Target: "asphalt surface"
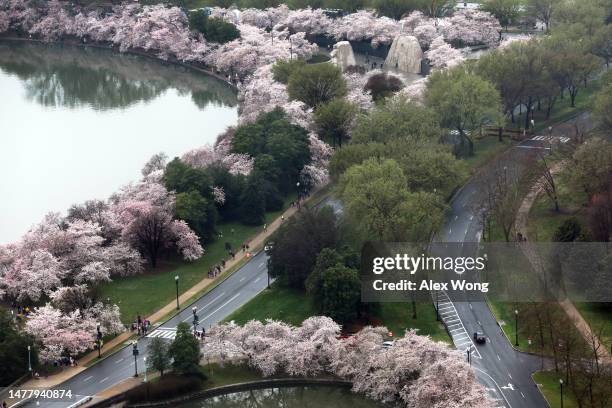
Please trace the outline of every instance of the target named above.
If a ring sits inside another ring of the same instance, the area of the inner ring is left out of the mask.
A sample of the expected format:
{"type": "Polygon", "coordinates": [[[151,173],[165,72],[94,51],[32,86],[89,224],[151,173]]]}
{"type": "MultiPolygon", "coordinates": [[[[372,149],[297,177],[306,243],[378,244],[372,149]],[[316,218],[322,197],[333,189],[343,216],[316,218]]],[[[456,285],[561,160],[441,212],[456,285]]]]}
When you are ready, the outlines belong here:
{"type": "MultiPolygon", "coordinates": [[[[146,354],[146,348],[152,337],[162,337],[171,340],[177,325],[181,322],[193,323],[193,313],[192,308],[196,306],[200,324],[197,329],[208,328],[224,319],[234,311],[246,303],[267,287],[267,256],[263,250],[257,254],[242,267],[209,292],[187,307],[171,319],[149,332],[148,337],[140,338],[137,344],[140,353],[137,359],[137,367],[139,375],[142,379],[144,371],[144,363],[143,358],[146,354]]],[[[80,373],[74,377],[54,388],[72,391],[72,399],[56,400],[33,400],[18,406],[37,407],[68,407],[82,399],[96,394],[119,383],[135,374],[135,363],[132,346],[128,346],[80,373]]]]}
{"type": "MultiPolygon", "coordinates": [[[[452,299],[443,292],[432,294],[434,299],[439,296],[439,313],[446,324],[457,348],[465,352],[468,360],[468,349],[472,366],[478,379],[487,389],[490,395],[496,402],[496,407],[520,408],[547,408],[548,404],[532,379],[533,372],[541,369],[544,363],[540,357],[516,351],[503,333],[487,304],[483,294],[480,300],[471,293],[469,299],[455,292],[451,295],[452,299]],[[473,342],[472,338],[473,332],[482,332],[488,340],[482,345],[473,342]]],[[[522,171],[529,171],[529,160],[536,154],[545,154],[560,143],[566,143],[573,130],[570,126],[561,126],[554,129],[550,135],[539,135],[525,141],[510,149],[492,163],[488,165],[456,194],[451,204],[451,212],[446,223],[435,239],[440,242],[480,243],[482,235],[482,204],[486,198],[483,186],[498,171],[505,171],[509,177],[519,177],[522,171]]],[[[580,126],[584,129],[589,129],[592,125],[587,115],[581,115],[579,119],[580,126]]],[[[467,257],[475,249],[477,245],[465,245],[462,255],[467,257]]],[[[523,342],[527,339],[518,339],[523,342]]]]}
{"type": "MultiPolygon", "coordinates": [[[[531,377],[532,373],[541,367],[541,358],[515,351],[502,332],[485,301],[470,302],[455,298],[451,299],[439,293],[440,312],[458,349],[470,352],[472,366],[478,379],[496,401],[496,407],[521,408],[543,408],[548,406],[531,377]],[[487,338],[487,345],[475,345],[470,338],[475,331],[483,332],[487,338]]],[[[172,340],[177,325],[181,322],[193,323],[192,307],[195,306],[200,322],[198,328],[208,328],[224,319],[267,287],[267,255],[262,251],[213,289],[138,341],[139,354],[136,365],[132,350],[129,345],[54,388],[72,391],[72,398],[61,400],[32,400],[18,406],[63,408],[80,406],[79,402],[121,382],[135,374],[136,366],[139,376],[143,377],[145,349],[153,336],[172,340]]],[[[443,242],[479,242],[482,230],[479,214],[482,210],[479,205],[483,200],[482,181],[489,174],[485,171],[462,188],[456,195],[451,204],[451,215],[436,240],[443,242]]],[[[495,165],[503,165],[510,174],[523,168],[525,159],[539,151],[547,151],[550,142],[547,137],[540,136],[534,140],[529,140],[509,150],[495,165]]],[[[336,213],[342,213],[341,204],[331,199],[327,199],[318,205],[331,205],[336,213]]]]}

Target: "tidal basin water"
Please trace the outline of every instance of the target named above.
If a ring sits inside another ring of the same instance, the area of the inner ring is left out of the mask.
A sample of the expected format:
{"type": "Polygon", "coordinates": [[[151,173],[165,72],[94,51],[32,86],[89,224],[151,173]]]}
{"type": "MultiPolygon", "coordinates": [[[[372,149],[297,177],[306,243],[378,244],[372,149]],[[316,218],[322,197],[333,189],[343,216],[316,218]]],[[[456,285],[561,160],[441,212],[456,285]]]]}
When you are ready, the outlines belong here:
{"type": "Polygon", "coordinates": [[[281,388],[258,389],[234,393],[197,401],[193,401],[176,406],[176,408],[392,408],[392,405],[381,404],[350,392],[350,390],[327,387],[289,387],[281,388]]]}
{"type": "Polygon", "coordinates": [[[214,141],[218,134],[237,121],[237,101],[235,92],[221,81],[197,72],[144,57],[120,54],[111,50],[65,46],[0,41],[0,244],[15,241],[49,211],[65,212],[72,204],[95,198],[105,199],[122,185],[139,178],[142,165],[155,153],[164,152],[171,158],[192,149],[214,141]]]}

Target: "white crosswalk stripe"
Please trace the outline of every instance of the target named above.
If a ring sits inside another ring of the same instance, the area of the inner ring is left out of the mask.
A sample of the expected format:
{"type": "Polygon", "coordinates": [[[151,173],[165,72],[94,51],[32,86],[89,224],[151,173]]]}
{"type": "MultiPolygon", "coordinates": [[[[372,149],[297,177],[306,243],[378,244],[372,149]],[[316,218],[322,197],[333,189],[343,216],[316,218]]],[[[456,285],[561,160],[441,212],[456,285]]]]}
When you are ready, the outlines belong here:
{"type": "Polygon", "coordinates": [[[164,328],[160,328],[155,330],[148,334],[147,335],[146,337],[152,337],[150,338],[158,337],[166,339],[173,340],[176,336],[176,329],[164,328]]]}
{"type": "Polygon", "coordinates": [[[432,295],[435,304],[436,300],[440,308],[440,317],[445,324],[457,349],[465,352],[469,349],[472,356],[478,358],[482,358],[474,344],[471,337],[467,332],[460,318],[454,305],[448,296],[444,291],[434,291],[432,295]],[[442,313],[442,304],[445,309],[442,313]]]}

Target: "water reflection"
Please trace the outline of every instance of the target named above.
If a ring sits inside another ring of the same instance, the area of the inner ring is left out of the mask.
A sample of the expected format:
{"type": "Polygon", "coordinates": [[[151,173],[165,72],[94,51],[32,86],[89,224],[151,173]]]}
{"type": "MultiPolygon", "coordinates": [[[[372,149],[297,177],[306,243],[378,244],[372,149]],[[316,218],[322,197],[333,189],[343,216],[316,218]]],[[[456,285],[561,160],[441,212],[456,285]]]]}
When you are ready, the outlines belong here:
{"type": "Polygon", "coordinates": [[[391,406],[378,403],[352,393],[348,390],[328,387],[289,387],[287,388],[276,388],[256,390],[252,390],[219,396],[200,401],[195,401],[178,406],[181,408],[279,408],[319,408],[323,407],[330,408],[387,408],[391,406]]]}
{"type": "Polygon", "coordinates": [[[234,107],[237,103],[235,92],[223,83],[213,78],[193,73],[184,68],[169,64],[162,64],[155,60],[117,53],[111,50],[70,46],[47,45],[7,42],[0,44],[0,69],[6,73],[15,75],[23,81],[26,98],[47,107],[63,107],[74,108],[87,106],[97,110],[106,110],[129,107],[139,102],[148,102],[158,97],[170,88],[174,88],[181,94],[190,94],[194,104],[203,109],[210,105],[234,107]]]}

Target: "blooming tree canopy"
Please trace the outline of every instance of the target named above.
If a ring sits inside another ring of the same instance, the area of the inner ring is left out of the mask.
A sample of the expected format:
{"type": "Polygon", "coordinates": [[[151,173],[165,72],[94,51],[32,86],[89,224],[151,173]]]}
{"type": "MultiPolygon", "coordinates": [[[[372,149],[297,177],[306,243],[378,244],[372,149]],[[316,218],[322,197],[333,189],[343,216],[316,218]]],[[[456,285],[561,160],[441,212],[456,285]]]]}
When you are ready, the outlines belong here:
{"type": "Polygon", "coordinates": [[[492,406],[484,388],[477,382],[472,371],[459,351],[451,349],[445,343],[432,341],[428,336],[418,336],[414,330],[406,332],[403,338],[397,339],[392,347],[384,348],[383,342],[388,331],[385,327],[367,327],[348,339],[340,339],[340,326],[328,317],[312,317],[305,320],[300,327],[293,327],[278,321],[268,320],[264,323],[252,320],[241,327],[232,323],[214,326],[202,347],[205,359],[224,358],[228,356],[243,360],[266,376],[282,373],[292,376],[313,376],[328,372],[353,382],[353,391],[362,393],[373,399],[385,402],[399,402],[403,406],[416,408],[437,407],[462,407],[469,406],[484,408],[492,406]]]}

